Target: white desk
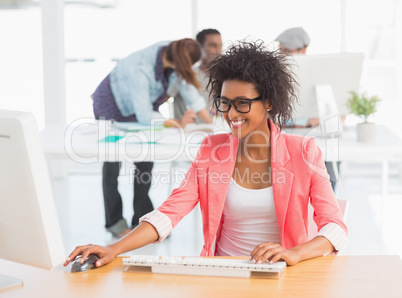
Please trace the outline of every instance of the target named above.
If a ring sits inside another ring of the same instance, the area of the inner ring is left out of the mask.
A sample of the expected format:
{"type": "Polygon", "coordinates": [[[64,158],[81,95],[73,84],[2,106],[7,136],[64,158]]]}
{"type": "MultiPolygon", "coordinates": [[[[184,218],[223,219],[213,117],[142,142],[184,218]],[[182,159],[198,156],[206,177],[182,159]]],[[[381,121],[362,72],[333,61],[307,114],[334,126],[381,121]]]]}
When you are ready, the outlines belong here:
{"type": "Polygon", "coordinates": [[[172,129],[168,129],[161,131],[138,133],[132,133],[119,130],[105,122],[92,122],[95,124],[76,126],[56,125],[47,127],[41,134],[41,138],[44,151],[48,158],[61,159],[68,159],[85,164],[108,161],[152,161],[159,162],[186,161],[195,159],[199,147],[199,143],[202,138],[202,134],[207,135],[207,133],[199,132],[192,132],[179,134],[179,130],[172,129]],[[122,138],[115,142],[98,142],[110,135],[122,138]],[[161,137],[162,134],[164,138],[160,142],[152,143],[161,137]]]}
{"type": "Polygon", "coordinates": [[[312,129],[287,129],[286,133],[293,134],[311,136],[316,138],[318,146],[322,149],[324,160],[329,161],[363,162],[378,162],[382,164],[382,194],[384,198],[387,195],[389,170],[389,162],[402,162],[402,140],[383,125],[377,125],[376,139],[376,143],[363,143],[357,142],[356,131],[355,127],[346,127],[339,138],[328,139],[321,136],[321,132],[318,128],[312,129]]]}
{"type": "MultiPolygon", "coordinates": [[[[175,134],[167,131],[158,132],[155,134],[164,134],[163,142],[150,143],[139,143],[139,139],[131,134],[117,130],[103,122],[96,124],[92,121],[92,125],[70,126],[55,126],[47,127],[41,134],[43,147],[48,160],[57,159],[70,159],[80,163],[93,163],[106,161],[153,161],[157,162],[192,161],[196,156],[202,136],[196,132],[187,133],[182,135],[182,139],[178,138],[175,134]],[[125,137],[116,142],[98,142],[109,134],[125,137]]],[[[285,129],[286,133],[293,134],[311,136],[315,137],[323,153],[324,160],[359,162],[382,162],[382,192],[385,197],[387,193],[388,175],[388,168],[389,162],[402,161],[402,140],[385,127],[377,125],[377,139],[375,143],[360,143],[356,141],[356,133],[354,127],[345,128],[344,132],[339,138],[329,139],[321,137],[319,129],[285,129]]]]}

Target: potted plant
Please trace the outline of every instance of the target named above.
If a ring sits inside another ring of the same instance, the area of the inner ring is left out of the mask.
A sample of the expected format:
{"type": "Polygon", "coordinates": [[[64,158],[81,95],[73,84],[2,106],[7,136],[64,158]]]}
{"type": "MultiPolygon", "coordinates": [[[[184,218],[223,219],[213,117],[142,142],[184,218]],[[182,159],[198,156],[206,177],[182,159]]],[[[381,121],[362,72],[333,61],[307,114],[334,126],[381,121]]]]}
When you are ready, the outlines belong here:
{"type": "Polygon", "coordinates": [[[366,93],[357,94],[359,93],[352,91],[351,93],[352,97],[349,99],[348,104],[350,109],[352,113],[364,119],[364,122],[357,125],[357,142],[374,142],[376,137],[376,128],[374,123],[368,122],[368,117],[377,111],[377,104],[380,100],[377,96],[373,96],[369,97],[366,93]]]}

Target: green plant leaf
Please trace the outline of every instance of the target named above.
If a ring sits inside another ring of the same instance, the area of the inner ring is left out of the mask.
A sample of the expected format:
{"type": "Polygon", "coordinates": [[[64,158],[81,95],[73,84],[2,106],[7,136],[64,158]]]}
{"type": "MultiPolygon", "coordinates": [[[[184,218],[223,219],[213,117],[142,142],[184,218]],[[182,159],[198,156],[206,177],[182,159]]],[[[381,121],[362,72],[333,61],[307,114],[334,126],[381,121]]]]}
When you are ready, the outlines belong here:
{"type": "Polygon", "coordinates": [[[368,97],[366,93],[362,92],[364,93],[359,94],[356,92],[352,91],[350,92],[352,96],[348,101],[348,105],[351,112],[352,113],[360,117],[364,118],[365,122],[367,122],[368,117],[372,114],[376,112],[377,112],[377,103],[381,100],[376,96],[374,96],[368,97]]]}

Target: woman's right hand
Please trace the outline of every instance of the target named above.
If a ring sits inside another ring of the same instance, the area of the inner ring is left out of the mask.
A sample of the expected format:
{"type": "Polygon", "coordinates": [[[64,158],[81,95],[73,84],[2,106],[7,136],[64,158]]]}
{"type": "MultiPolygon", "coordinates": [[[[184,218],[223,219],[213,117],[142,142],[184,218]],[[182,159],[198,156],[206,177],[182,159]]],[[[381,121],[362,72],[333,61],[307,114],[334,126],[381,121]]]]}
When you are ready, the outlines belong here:
{"type": "Polygon", "coordinates": [[[111,262],[117,255],[117,254],[113,248],[109,246],[104,246],[88,244],[88,245],[81,246],[77,246],[73,251],[67,258],[64,264],[65,267],[79,255],[81,255],[80,262],[81,263],[83,263],[86,258],[87,258],[89,254],[93,254],[97,255],[100,259],[95,263],[96,267],[99,267],[107,264],[111,262]]]}

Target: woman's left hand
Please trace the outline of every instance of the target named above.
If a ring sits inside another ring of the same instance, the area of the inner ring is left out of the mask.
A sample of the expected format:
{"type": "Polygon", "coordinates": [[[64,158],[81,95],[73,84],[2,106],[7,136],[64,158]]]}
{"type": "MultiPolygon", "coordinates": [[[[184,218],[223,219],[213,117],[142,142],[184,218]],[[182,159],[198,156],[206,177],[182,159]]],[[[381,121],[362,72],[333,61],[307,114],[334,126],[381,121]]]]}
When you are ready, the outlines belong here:
{"type": "Polygon", "coordinates": [[[255,263],[261,264],[267,261],[271,264],[276,262],[281,259],[285,261],[289,265],[294,265],[299,262],[299,256],[296,251],[291,249],[287,250],[277,243],[269,242],[267,243],[263,243],[256,246],[250,255],[250,259],[255,263]]]}
{"type": "Polygon", "coordinates": [[[196,115],[192,109],[189,109],[184,113],[182,118],[180,122],[181,126],[184,128],[187,124],[192,123],[194,123],[195,118],[196,120],[196,115]]]}

